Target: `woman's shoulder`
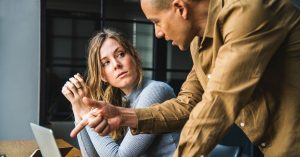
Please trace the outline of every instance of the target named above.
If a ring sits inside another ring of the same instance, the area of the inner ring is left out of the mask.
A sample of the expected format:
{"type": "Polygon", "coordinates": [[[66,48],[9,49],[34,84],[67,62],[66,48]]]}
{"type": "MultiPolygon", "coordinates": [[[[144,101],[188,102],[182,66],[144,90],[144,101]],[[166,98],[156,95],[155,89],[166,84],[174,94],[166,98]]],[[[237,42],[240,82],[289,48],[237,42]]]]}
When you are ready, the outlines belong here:
{"type": "Polygon", "coordinates": [[[166,90],[172,90],[173,92],[173,88],[169,85],[166,83],[161,81],[151,80],[145,80],[144,85],[144,90],[147,89],[153,89],[157,90],[161,89],[166,90]]]}
{"type": "Polygon", "coordinates": [[[164,101],[175,97],[175,95],[173,89],[173,88],[166,83],[160,81],[150,80],[144,80],[143,84],[143,88],[142,88],[140,93],[137,99],[136,100],[135,104],[137,104],[138,105],[134,107],[137,108],[150,107],[152,104],[164,102],[164,101]]]}
{"type": "Polygon", "coordinates": [[[152,94],[156,95],[158,94],[162,96],[163,97],[170,95],[171,96],[175,96],[174,91],[172,87],[166,83],[161,81],[149,80],[145,80],[144,83],[143,88],[141,94],[143,95],[147,94],[146,95],[150,94],[148,95],[154,95],[152,94]]]}

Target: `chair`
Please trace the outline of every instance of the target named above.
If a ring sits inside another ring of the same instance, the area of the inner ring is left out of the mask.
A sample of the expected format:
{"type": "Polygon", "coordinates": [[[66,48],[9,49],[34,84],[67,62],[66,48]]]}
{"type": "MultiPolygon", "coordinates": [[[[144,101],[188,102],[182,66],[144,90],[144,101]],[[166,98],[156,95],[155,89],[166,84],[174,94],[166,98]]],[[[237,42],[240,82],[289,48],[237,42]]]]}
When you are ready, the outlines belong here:
{"type": "Polygon", "coordinates": [[[218,144],[212,151],[208,156],[209,157],[240,157],[240,152],[241,150],[239,146],[227,146],[218,144]]]}

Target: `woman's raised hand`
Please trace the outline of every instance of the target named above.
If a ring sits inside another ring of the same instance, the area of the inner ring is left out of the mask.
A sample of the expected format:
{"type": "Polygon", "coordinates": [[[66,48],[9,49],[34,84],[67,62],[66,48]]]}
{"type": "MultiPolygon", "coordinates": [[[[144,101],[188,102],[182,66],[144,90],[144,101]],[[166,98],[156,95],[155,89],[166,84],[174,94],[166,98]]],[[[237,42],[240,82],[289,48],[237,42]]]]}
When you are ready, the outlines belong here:
{"type": "Polygon", "coordinates": [[[69,100],[72,105],[72,108],[75,115],[76,117],[76,113],[79,117],[77,118],[80,118],[91,110],[91,107],[88,106],[83,104],[82,102],[82,98],[85,97],[91,98],[90,91],[90,90],[88,87],[85,83],[83,78],[82,77],[79,73],[77,73],[66,82],[62,88],[62,94],[69,100]]]}

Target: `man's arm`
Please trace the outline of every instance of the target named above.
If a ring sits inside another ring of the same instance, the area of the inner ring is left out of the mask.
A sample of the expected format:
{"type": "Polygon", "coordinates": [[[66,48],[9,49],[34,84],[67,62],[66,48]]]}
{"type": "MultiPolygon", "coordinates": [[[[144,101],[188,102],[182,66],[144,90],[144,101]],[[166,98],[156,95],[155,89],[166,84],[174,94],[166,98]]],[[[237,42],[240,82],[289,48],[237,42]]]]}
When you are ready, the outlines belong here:
{"type": "Polygon", "coordinates": [[[78,123],[71,133],[71,137],[75,137],[86,125],[96,129],[94,130],[102,135],[107,135],[110,131],[115,129],[121,126],[127,126],[131,128],[133,134],[144,133],[158,133],[174,131],[180,129],[184,124],[188,118],[190,113],[196,103],[197,104],[201,100],[203,89],[199,82],[193,67],[192,69],[183,85],[182,84],[181,90],[177,98],[166,101],[164,103],[155,105],[148,108],[138,109],[133,109],[118,107],[105,103],[101,101],[95,101],[87,98],[83,98],[83,102],[87,105],[96,108],[89,114],[94,114],[94,119],[84,119],[78,123]],[[95,117],[99,114],[103,115],[106,118],[108,118],[108,124],[110,125],[99,127],[98,124],[104,120],[99,117],[95,117]],[[109,129],[104,129],[104,127],[109,127],[109,129]]]}
{"type": "Polygon", "coordinates": [[[133,134],[144,133],[162,133],[166,132],[175,131],[181,129],[189,117],[191,111],[197,103],[201,101],[202,96],[203,92],[203,89],[196,75],[194,66],[191,71],[188,75],[187,78],[183,84],[180,92],[177,97],[166,101],[160,104],[157,104],[148,108],[142,109],[136,109],[135,111],[137,118],[138,123],[135,130],[132,126],[131,129],[133,134]]]}

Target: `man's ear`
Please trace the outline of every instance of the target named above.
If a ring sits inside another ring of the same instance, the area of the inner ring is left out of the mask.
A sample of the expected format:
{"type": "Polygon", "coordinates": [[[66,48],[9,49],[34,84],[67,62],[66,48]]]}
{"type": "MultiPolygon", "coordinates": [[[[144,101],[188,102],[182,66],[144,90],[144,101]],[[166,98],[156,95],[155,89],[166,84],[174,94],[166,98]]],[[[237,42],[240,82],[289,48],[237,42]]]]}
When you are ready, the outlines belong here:
{"type": "Polygon", "coordinates": [[[172,5],[172,6],[175,10],[177,12],[185,19],[187,19],[188,11],[187,5],[185,1],[183,0],[173,0],[172,5]]]}

